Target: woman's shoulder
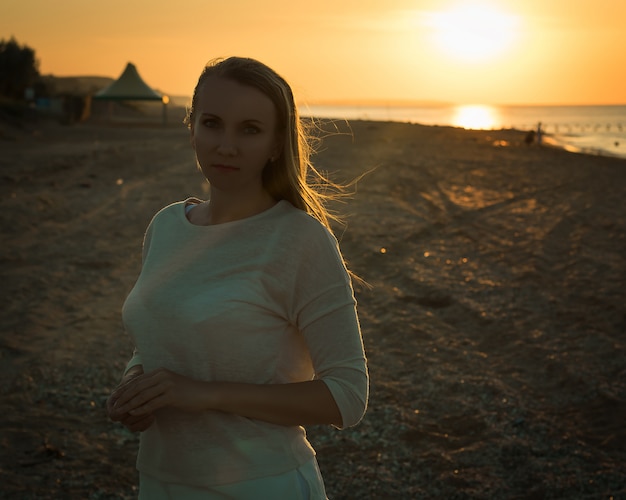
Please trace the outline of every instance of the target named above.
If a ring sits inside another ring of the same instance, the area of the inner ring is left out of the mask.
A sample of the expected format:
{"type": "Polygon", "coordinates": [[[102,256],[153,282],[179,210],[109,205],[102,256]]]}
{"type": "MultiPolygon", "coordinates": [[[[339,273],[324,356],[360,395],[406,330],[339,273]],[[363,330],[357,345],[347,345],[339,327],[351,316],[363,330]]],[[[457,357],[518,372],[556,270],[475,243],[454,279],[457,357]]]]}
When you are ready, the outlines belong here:
{"type": "Polygon", "coordinates": [[[288,228],[290,234],[311,238],[320,238],[325,239],[329,236],[334,237],[329,229],[316,218],[303,210],[295,207],[284,199],[281,203],[281,212],[280,216],[284,223],[288,228]]]}
{"type": "Polygon", "coordinates": [[[164,214],[181,211],[183,209],[180,207],[185,207],[192,204],[198,204],[203,202],[197,198],[193,198],[188,198],[184,200],[173,202],[163,207],[157,211],[154,217],[156,218],[162,214],[164,214]]]}
{"type": "Polygon", "coordinates": [[[194,198],[190,198],[183,200],[174,202],[164,206],[155,213],[152,218],[149,224],[149,227],[162,223],[171,218],[174,217],[178,218],[181,214],[184,218],[184,207],[191,203],[195,203],[199,201],[194,198]]]}
{"type": "Polygon", "coordinates": [[[286,206],[282,208],[281,215],[282,223],[276,225],[279,229],[282,239],[291,246],[296,245],[300,250],[300,254],[304,256],[323,255],[323,254],[336,255],[338,251],[338,242],[332,231],[326,227],[323,223],[309,213],[295,207],[287,202],[281,202],[286,206]]]}
{"type": "Polygon", "coordinates": [[[347,279],[346,269],[337,238],[323,223],[313,216],[290,205],[283,209],[283,224],[277,224],[278,234],[276,235],[279,246],[282,250],[278,252],[283,260],[286,269],[292,269],[294,264],[299,268],[298,275],[302,280],[306,277],[314,282],[327,279],[335,283],[345,283],[347,279]]]}
{"type": "Polygon", "coordinates": [[[281,214],[287,222],[303,228],[305,230],[316,230],[325,229],[325,226],[320,221],[310,214],[303,210],[295,207],[290,202],[283,200],[278,203],[281,207],[281,214]]]}

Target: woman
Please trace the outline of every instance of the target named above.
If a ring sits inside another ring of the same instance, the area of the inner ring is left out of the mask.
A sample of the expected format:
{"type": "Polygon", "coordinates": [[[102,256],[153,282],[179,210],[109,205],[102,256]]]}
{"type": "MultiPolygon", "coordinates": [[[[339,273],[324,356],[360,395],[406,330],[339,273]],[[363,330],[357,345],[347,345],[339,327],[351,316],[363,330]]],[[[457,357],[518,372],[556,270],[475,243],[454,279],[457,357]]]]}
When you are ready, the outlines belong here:
{"type": "Polygon", "coordinates": [[[164,207],[151,221],[144,240],[142,272],[123,306],[123,320],[137,347],[122,380],[107,402],[109,416],[133,431],[142,432],[137,465],[140,472],[140,498],[290,498],[327,498],[314,454],[302,425],[329,424],[342,428],[357,424],[364,414],[368,395],[367,369],[350,279],[330,228],[322,197],[308,185],[309,151],[289,85],[270,68],[253,59],[231,58],[210,63],[199,78],[186,121],[199,167],[210,184],[210,198],[206,201],[191,199],[164,207]]]}

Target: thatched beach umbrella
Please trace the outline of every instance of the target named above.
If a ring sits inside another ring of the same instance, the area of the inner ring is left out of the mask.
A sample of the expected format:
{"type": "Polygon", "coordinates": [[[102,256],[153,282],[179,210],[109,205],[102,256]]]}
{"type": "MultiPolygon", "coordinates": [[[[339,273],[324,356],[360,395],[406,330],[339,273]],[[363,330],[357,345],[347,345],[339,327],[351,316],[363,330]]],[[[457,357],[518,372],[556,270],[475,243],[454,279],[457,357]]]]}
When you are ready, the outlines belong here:
{"type": "Polygon", "coordinates": [[[119,101],[134,101],[138,100],[143,101],[161,101],[163,104],[163,121],[166,122],[167,113],[166,112],[166,107],[169,100],[168,96],[162,95],[147,85],[141,77],[138,72],[135,65],[129,62],[120,77],[109,85],[94,95],[94,99],[98,100],[119,101]]]}

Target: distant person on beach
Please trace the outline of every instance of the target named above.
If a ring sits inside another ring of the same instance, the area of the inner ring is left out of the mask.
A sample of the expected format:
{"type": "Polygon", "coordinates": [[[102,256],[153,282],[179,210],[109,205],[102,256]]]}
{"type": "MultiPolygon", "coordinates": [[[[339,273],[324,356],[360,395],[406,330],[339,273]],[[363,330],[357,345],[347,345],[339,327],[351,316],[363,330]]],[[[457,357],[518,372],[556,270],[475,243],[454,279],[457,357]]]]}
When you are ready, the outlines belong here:
{"type": "Polygon", "coordinates": [[[309,175],[317,173],[309,162],[309,148],[289,84],[261,62],[242,57],[209,62],[198,80],[186,120],[199,169],[210,183],[210,198],[205,201],[192,198],[165,206],[151,220],[144,238],[142,270],[123,307],[123,324],[135,343],[135,351],[120,382],[107,401],[109,417],[141,435],[137,465],[140,475],[139,499],[326,499],[325,490],[313,449],[307,440],[303,425],[326,424],[344,428],[357,424],[365,412],[368,396],[368,374],[351,280],[329,225],[330,216],[323,204],[323,197],[309,183],[309,175]]]}
{"type": "Polygon", "coordinates": [[[537,144],[540,145],[542,144],[543,136],[542,123],[540,122],[539,121],[537,125],[536,138],[537,144]]]}

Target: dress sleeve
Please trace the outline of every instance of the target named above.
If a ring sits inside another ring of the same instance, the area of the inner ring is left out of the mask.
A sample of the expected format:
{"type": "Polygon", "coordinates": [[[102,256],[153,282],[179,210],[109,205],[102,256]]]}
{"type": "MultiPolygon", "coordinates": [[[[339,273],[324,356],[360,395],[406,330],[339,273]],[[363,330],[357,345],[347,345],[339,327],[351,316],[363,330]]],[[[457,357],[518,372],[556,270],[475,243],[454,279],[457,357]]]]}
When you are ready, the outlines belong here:
{"type": "Polygon", "coordinates": [[[137,349],[135,347],[133,354],[133,355],[127,364],[126,367],[124,371],[124,375],[126,375],[131,368],[138,365],[143,365],[143,362],[141,357],[137,349]]]}
{"type": "MultiPolygon", "coordinates": [[[[152,233],[152,221],[145,232],[142,248],[142,263],[145,262],[149,249],[152,233]]],[[[133,367],[139,365],[143,365],[143,361],[136,347],[131,358],[127,364],[124,372],[124,376],[133,367]]]]}
{"type": "Polygon", "coordinates": [[[320,227],[315,234],[309,236],[301,254],[301,261],[295,281],[295,316],[298,327],[305,337],[309,349],[315,372],[315,378],[321,380],[328,386],[342,415],[341,429],[355,425],[362,419],[367,406],[369,387],[367,365],[356,308],[356,302],[350,280],[336,240],[326,229],[320,227]]]}

